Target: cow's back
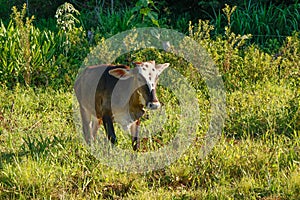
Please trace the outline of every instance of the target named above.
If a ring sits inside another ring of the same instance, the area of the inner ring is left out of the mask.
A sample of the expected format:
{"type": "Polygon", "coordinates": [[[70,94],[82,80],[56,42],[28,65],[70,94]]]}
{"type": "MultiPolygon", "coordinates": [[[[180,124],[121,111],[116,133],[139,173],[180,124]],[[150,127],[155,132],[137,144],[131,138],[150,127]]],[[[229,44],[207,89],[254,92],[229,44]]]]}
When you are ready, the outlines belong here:
{"type": "Polygon", "coordinates": [[[76,96],[80,104],[84,109],[89,111],[91,114],[100,118],[105,114],[111,115],[111,95],[113,90],[115,86],[118,81],[118,79],[110,75],[108,71],[115,68],[124,68],[129,69],[129,67],[123,65],[117,66],[119,65],[98,65],[96,66],[91,66],[87,67],[81,72],[76,81],[74,86],[75,90],[76,96]]]}

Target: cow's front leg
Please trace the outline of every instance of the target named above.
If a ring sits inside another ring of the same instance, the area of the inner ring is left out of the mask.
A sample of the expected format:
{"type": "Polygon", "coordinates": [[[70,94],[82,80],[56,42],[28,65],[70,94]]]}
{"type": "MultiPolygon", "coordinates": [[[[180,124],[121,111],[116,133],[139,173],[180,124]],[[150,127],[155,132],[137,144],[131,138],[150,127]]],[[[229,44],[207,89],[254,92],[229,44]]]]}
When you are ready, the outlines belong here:
{"type": "Polygon", "coordinates": [[[132,125],[131,124],[130,130],[132,138],[132,146],[134,151],[138,150],[140,145],[139,134],[140,124],[140,120],[135,121],[132,125]]]}
{"type": "Polygon", "coordinates": [[[105,128],[106,133],[108,138],[111,142],[112,144],[116,144],[117,140],[114,129],[112,120],[110,116],[103,116],[103,119],[102,117],[103,124],[105,128]]]}

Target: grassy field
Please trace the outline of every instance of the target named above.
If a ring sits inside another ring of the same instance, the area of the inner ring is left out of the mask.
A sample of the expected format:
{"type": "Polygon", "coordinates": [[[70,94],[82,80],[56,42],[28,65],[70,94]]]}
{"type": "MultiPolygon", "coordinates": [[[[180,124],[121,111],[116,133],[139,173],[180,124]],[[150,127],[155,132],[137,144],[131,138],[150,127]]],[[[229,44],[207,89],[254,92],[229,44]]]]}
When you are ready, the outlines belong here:
{"type": "MultiPolygon", "coordinates": [[[[285,85],[275,85],[267,84],[254,86],[250,90],[233,92],[227,95],[227,111],[228,115],[222,136],[209,155],[204,159],[200,158],[201,143],[196,139],[193,143],[176,162],[160,170],[136,174],[120,172],[105,165],[91,155],[76,133],[73,121],[72,103],[73,97],[72,92],[62,91],[56,91],[52,89],[36,89],[17,87],[13,90],[0,89],[0,199],[96,199],[100,198],[117,199],[300,199],[300,130],[293,129],[299,122],[299,98],[297,89],[292,89],[285,85]],[[281,124],[287,121],[291,124],[281,124]]],[[[199,94],[200,109],[205,112],[203,116],[208,114],[207,104],[204,98],[199,94]]],[[[171,137],[173,130],[171,126],[162,130],[161,137],[171,137]]],[[[120,140],[120,144],[129,142],[129,137],[122,137],[117,133],[120,140]]],[[[200,127],[206,127],[208,122],[202,116],[203,121],[199,123],[200,127]]],[[[142,144],[151,148],[156,148],[155,144],[151,146],[146,141],[142,144]]],[[[200,139],[204,132],[199,128],[197,135],[200,139]]],[[[161,100],[166,103],[167,96],[162,96],[161,100]]],[[[131,150],[130,145],[123,147],[131,150]]]]}
{"type": "MultiPolygon", "coordinates": [[[[222,133],[216,144],[205,158],[202,157],[203,144],[212,114],[210,98],[204,79],[194,66],[182,57],[149,48],[127,53],[119,57],[115,63],[127,64],[133,61],[154,60],[159,63],[171,62],[171,68],[180,73],[195,90],[196,104],[188,108],[194,112],[194,106],[199,110],[199,115],[195,115],[196,122],[181,120],[185,115],[179,112],[183,106],[173,90],[158,87],[158,95],[166,112],[147,113],[141,123],[156,131],[156,134],[142,140],[141,149],[137,158],[145,152],[155,151],[171,143],[177,132],[181,132],[182,125],[195,129],[195,136],[191,144],[176,161],[161,169],[140,173],[121,172],[94,156],[83,142],[76,126],[77,122],[73,112],[73,93],[71,89],[79,68],[90,49],[105,42],[105,37],[135,26],[142,19],[152,16],[156,11],[150,9],[150,14],[128,15],[129,21],[124,20],[123,13],[108,15],[103,12],[104,28],[101,23],[95,32],[94,40],[88,41],[86,36],[88,32],[74,23],[76,9],[68,4],[58,8],[59,13],[69,9],[66,13],[58,16],[57,22],[58,32],[40,30],[32,24],[31,18],[25,18],[26,6],[21,13],[14,7],[11,22],[7,27],[2,22],[0,33],[0,199],[262,199],[267,200],[300,199],[300,51],[299,33],[295,32],[280,43],[276,39],[267,41],[262,49],[256,43],[250,43],[251,35],[241,35],[232,31],[234,24],[238,22],[235,18],[248,22],[248,16],[239,11],[231,22],[231,17],[236,7],[226,6],[223,10],[228,22],[221,35],[211,36],[211,31],[218,29],[206,21],[186,24],[181,28],[188,29],[188,36],[206,49],[220,71],[226,90],[226,109],[227,115],[222,133]],[[158,130],[153,124],[162,125],[158,130]],[[62,20],[67,16],[71,16],[70,20],[62,20]]],[[[132,153],[130,136],[117,128],[118,147],[132,153]]],[[[104,54],[106,48],[101,48],[101,52],[96,52],[97,56],[112,56],[111,52],[104,54]]],[[[157,23],[153,17],[142,21],[150,26],[157,23]]],[[[273,12],[282,13],[273,6],[265,17],[274,16],[273,12]]],[[[298,24],[295,17],[290,32],[298,24]]],[[[171,86],[180,80],[171,78],[171,86]]],[[[177,22],[179,26],[187,20],[182,19],[177,22]]],[[[189,98],[182,92],[182,97],[189,98]]],[[[199,59],[198,54],[192,55],[199,59]]],[[[253,13],[250,6],[249,13],[253,13]]],[[[242,31],[244,26],[239,25],[242,31]]]]}

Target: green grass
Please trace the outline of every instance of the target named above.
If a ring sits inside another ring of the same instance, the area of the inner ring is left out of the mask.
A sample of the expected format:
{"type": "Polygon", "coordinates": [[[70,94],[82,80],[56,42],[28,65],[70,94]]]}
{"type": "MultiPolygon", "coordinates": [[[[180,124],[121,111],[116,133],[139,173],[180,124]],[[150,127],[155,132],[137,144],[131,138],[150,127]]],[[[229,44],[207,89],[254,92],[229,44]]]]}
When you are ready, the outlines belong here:
{"type": "MultiPolygon", "coordinates": [[[[234,120],[251,118],[256,112],[260,121],[271,116],[261,114],[276,112],[282,108],[287,108],[289,99],[296,98],[299,104],[299,99],[293,95],[295,90],[274,85],[267,84],[255,87],[253,91],[245,94],[238,92],[228,95],[228,120],[226,124],[227,129],[238,127],[244,131],[239,139],[225,131],[217,144],[209,155],[204,159],[200,159],[201,142],[197,141],[173,164],[160,170],[141,174],[135,174],[123,173],[104,165],[93,156],[89,152],[82,143],[75,130],[72,111],[72,100],[73,96],[71,92],[57,91],[50,89],[35,89],[18,87],[13,90],[0,89],[0,199],[98,199],[210,199],[298,199],[300,195],[300,140],[299,123],[289,135],[279,133],[277,129],[267,126],[259,136],[253,137],[242,121],[234,120]],[[269,97],[275,102],[268,107],[266,103],[262,108],[264,112],[257,112],[261,108],[254,106],[260,101],[268,101],[263,99],[264,96],[269,97]],[[247,100],[252,93],[260,100],[251,102],[247,100]],[[244,108],[239,105],[237,101],[249,103],[244,108]],[[233,111],[240,112],[241,117],[235,118],[233,111]]],[[[165,127],[161,136],[165,140],[172,135],[172,125],[165,127]]],[[[203,95],[199,94],[199,102],[204,102],[199,106],[205,116],[208,112],[203,95]]],[[[159,147],[158,143],[152,147],[147,140],[143,145],[149,149],[159,147]]],[[[160,99],[170,106],[165,100],[171,98],[167,93],[160,99]]],[[[121,140],[130,139],[117,133],[121,140]]],[[[207,119],[200,123],[205,127],[207,119]]],[[[199,128],[198,136],[204,135],[199,128]]],[[[299,109],[294,115],[299,117],[299,109]]],[[[253,126],[252,132],[258,127],[253,126]]],[[[123,147],[130,149],[130,145],[123,147]]],[[[121,145],[126,141],[121,141],[121,145]]]]}
{"type": "MultiPolygon", "coordinates": [[[[49,66],[40,71],[33,69],[34,76],[39,79],[32,83],[32,87],[24,87],[22,66],[16,74],[20,66],[9,59],[3,63],[0,92],[0,199],[300,199],[300,145],[299,48],[299,32],[289,36],[280,48],[280,54],[274,55],[264,52],[255,45],[244,46],[250,36],[234,34],[228,27],[225,35],[211,39],[210,33],[214,27],[200,20],[198,25],[189,25],[190,36],[207,50],[218,66],[227,90],[227,116],[225,127],[221,137],[206,159],[201,159],[202,141],[209,125],[210,105],[208,91],[198,71],[183,59],[170,54],[146,49],[120,57],[119,63],[127,62],[125,56],[132,60],[154,60],[158,63],[170,62],[172,67],[189,80],[191,85],[196,89],[200,112],[195,141],[173,164],[157,171],[133,174],[121,172],[106,165],[90,154],[76,131],[73,115],[73,95],[68,88],[72,87],[72,80],[82,59],[87,51],[83,45],[77,45],[82,34],[71,34],[74,45],[69,52],[69,60],[61,54],[45,62],[49,66]],[[12,74],[4,63],[17,66],[12,74]],[[49,84],[40,81],[45,81],[45,77],[49,78],[49,84]],[[52,88],[62,88],[57,91],[52,88]]],[[[166,110],[166,117],[157,116],[160,122],[148,120],[146,115],[142,123],[154,129],[151,124],[164,124],[157,134],[142,140],[141,151],[156,150],[169,143],[181,126],[179,113],[178,97],[169,90],[158,87],[158,94],[166,110]]],[[[113,13],[107,17],[103,15],[103,21],[117,21],[115,31],[126,29],[127,25],[136,22],[131,17],[131,12],[113,13]],[[126,14],[126,18],[118,19],[126,14]]],[[[129,136],[117,127],[118,147],[132,151],[129,136]]],[[[13,54],[14,45],[2,52],[10,52],[19,59],[21,54],[13,54]]],[[[5,36],[15,32],[11,25],[7,30],[3,29],[5,36]]],[[[105,25],[102,31],[112,34],[105,25]]],[[[182,124],[186,127],[191,124],[187,121],[182,124]]],[[[46,47],[44,55],[48,55],[46,47]]],[[[49,51],[50,58],[53,52],[49,51]]]]}
{"type": "MultiPolygon", "coordinates": [[[[300,5],[298,1],[288,6],[283,4],[277,5],[271,2],[267,3],[263,1],[257,1],[257,2],[249,0],[250,1],[244,1],[244,5],[236,7],[236,11],[232,13],[230,26],[233,32],[237,34],[243,35],[250,34],[252,35],[252,42],[258,44],[267,49],[267,46],[274,42],[282,43],[286,37],[291,35],[295,31],[299,31],[299,22],[300,18],[299,9],[300,5]]],[[[227,20],[225,14],[219,11],[219,13],[215,12],[212,21],[215,27],[215,34],[221,34],[224,30],[224,26],[226,26],[227,20]]],[[[272,47],[274,48],[277,47],[277,50],[280,45],[278,44],[272,47]]]]}

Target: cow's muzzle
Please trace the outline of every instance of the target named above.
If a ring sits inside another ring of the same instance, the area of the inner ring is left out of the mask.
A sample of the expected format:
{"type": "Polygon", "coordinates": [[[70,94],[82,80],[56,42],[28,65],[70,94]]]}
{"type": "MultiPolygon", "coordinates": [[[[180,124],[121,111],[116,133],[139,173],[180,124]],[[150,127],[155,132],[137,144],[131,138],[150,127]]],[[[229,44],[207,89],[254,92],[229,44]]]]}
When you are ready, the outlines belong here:
{"type": "Polygon", "coordinates": [[[147,105],[147,109],[154,110],[160,108],[161,105],[156,96],[156,90],[154,89],[152,89],[150,93],[150,100],[147,104],[146,107],[147,105]]]}
{"type": "Polygon", "coordinates": [[[160,108],[161,105],[160,102],[156,101],[157,102],[148,102],[147,104],[147,108],[151,110],[154,110],[160,108]]]}

